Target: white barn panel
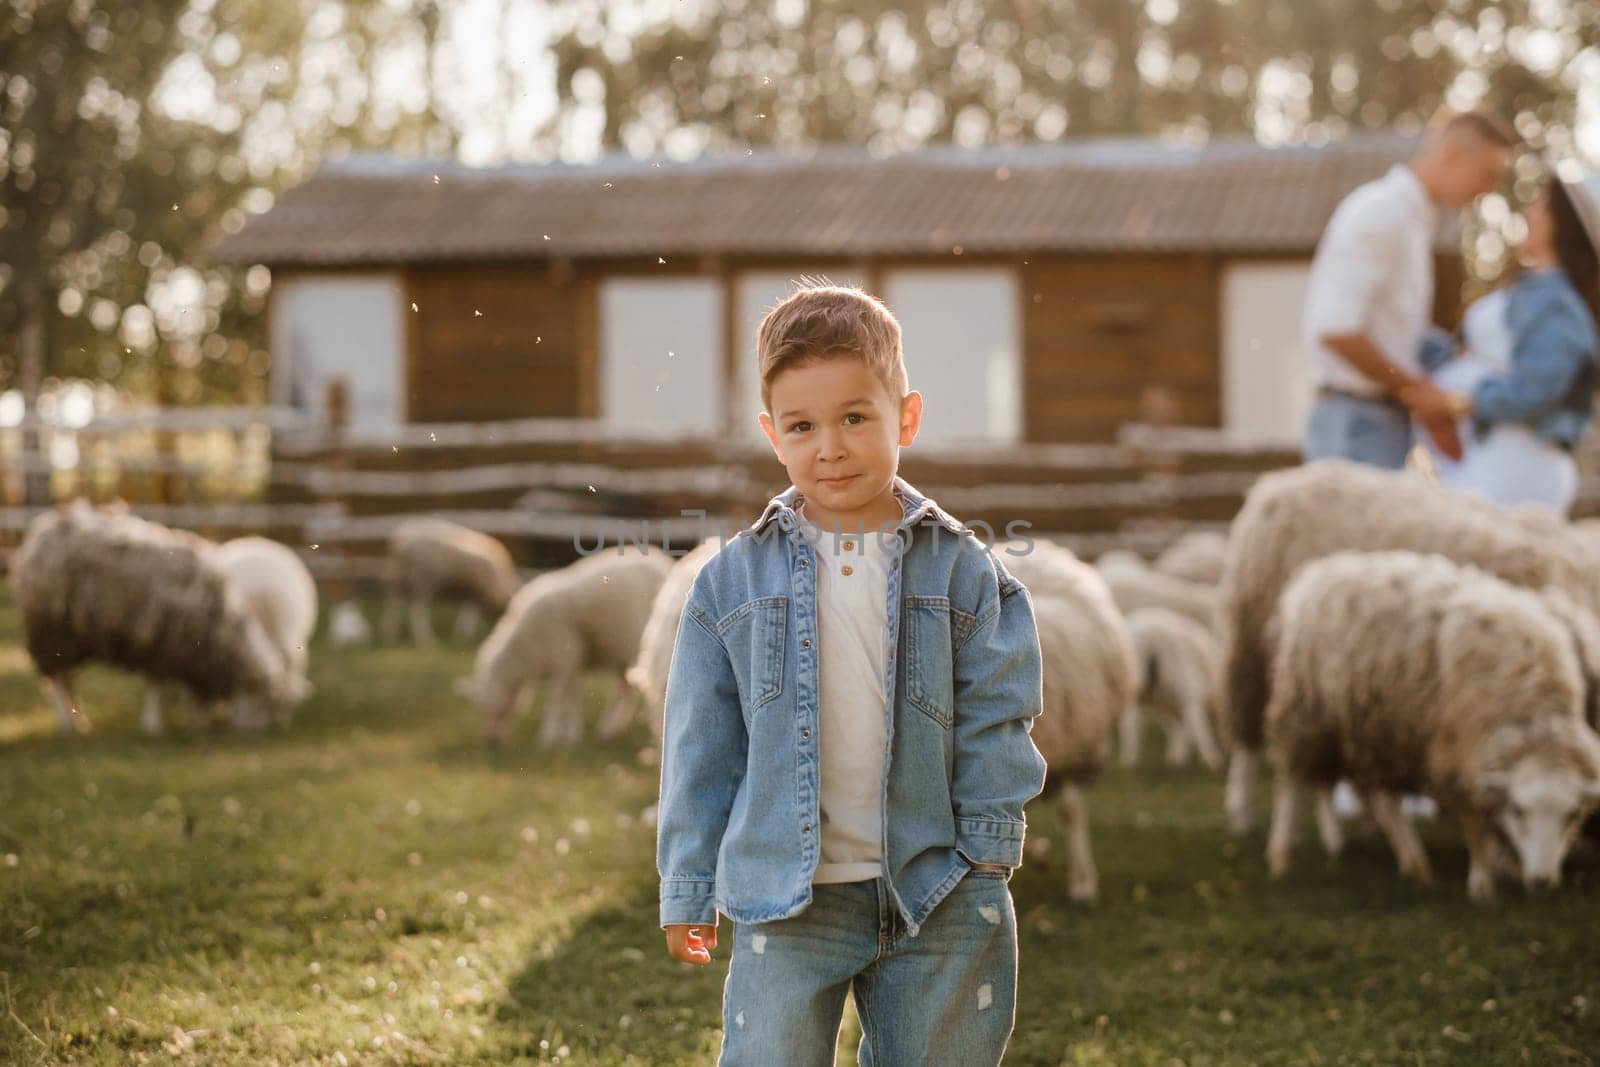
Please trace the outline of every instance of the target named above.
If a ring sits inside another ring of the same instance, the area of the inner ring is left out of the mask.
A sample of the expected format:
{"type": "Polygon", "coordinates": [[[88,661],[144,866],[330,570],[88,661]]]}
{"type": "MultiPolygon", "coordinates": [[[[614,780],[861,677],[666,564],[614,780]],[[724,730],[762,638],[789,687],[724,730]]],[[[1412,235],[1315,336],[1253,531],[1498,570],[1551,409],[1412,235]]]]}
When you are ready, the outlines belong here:
{"type": "Polygon", "coordinates": [[[1309,273],[1308,262],[1226,264],[1222,280],[1222,357],[1223,425],[1229,435],[1245,440],[1299,447],[1312,392],[1311,360],[1300,333],[1309,273]]]}
{"type": "Polygon", "coordinates": [[[270,330],[273,353],[272,394],[274,403],[294,406],[323,419],[328,385],[336,378],[345,380],[349,423],[355,429],[387,429],[405,420],[405,399],[403,383],[403,289],[398,273],[350,275],[287,275],[273,285],[270,330]]]}
{"type": "Polygon", "coordinates": [[[1018,284],[1015,273],[1008,268],[899,269],[887,273],[884,298],[901,322],[910,386],[924,395],[925,422],[917,443],[946,447],[976,441],[1010,443],[1021,438],[1021,350],[1018,284]]]}
{"type": "Polygon", "coordinates": [[[796,289],[801,277],[826,278],[830,283],[848,286],[865,286],[865,278],[848,270],[832,270],[813,267],[784,272],[776,271],[753,271],[740,274],[736,283],[737,336],[739,353],[731,395],[735,398],[729,417],[732,428],[741,438],[756,442],[766,442],[758,420],[759,413],[765,409],[761,401],[756,341],[757,329],[767,312],[796,289]]]}
{"type": "Polygon", "coordinates": [[[704,434],[720,432],[725,392],[722,372],[723,288],[716,278],[673,278],[653,279],[611,278],[601,283],[599,304],[600,414],[604,419],[667,434],[704,434]]]}

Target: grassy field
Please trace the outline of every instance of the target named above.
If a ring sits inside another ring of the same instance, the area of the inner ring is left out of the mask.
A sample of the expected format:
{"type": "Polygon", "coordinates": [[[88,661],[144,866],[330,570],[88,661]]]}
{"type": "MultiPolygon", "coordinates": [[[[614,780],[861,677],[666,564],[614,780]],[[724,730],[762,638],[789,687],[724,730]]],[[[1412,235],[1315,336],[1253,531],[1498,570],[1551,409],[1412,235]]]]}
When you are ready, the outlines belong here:
{"type": "MultiPolygon", "coordinates": [[[[174,712],[168,738],[139,735],[135,683],[109,671],[88,671],[79,696],[97,728],[89,737],[60,737],[18,642],[15,611],[0,603],[0,1063],[708,1063],[715,1055],[725,957],[699,971],[669,961],[656,926],[653,832],[644,817],[657,785],[642,726],[614,743],[554,754],[537,749],[529,721],[502,750],[486,750],[450,682],[470,664],[470,649],[316,650],[313,696],[290,733],[246,738],[174,712]]],[[[1013,882],[1023,939],[1019,1015],[1008,1064],[1593,1063],[1600,1050],[1600,852],[1590,846],[1574,857],[1559,893],[1476,908],[1464,899],[1465,854],[1451,826],[1426,827],[1441,884],[1425,890],[1398,881],[1383,843],[1359,828],[1338,869],[1304,848],[1298,868],[1280,883],[1265,876],[1259,836],[1235,842],[1222,829],[1217,780],[1151,765],[1134,774],[1114,770],[1091,796],[1104,900],[1091,911],[1069,906],[1060,865],[1031,864],[1013,882]]],[[[1054,811],[1035,810],[1032,833],[1059,836],[1054,811]]],[[[606,695],[597,685],[585,699],[596,710],[606,695]]]]}

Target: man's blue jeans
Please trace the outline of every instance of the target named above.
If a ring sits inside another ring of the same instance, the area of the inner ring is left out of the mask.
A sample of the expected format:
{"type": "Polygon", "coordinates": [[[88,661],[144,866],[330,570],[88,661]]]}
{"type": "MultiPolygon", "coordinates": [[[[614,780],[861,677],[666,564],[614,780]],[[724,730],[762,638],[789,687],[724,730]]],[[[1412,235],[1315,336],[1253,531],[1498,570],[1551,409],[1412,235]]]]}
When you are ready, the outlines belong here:
{"type": "Polygon", "coordinates": [[[1014,907],[1004,872],[969,872],[936,907],[915,938],[909,938],[882,880],[816,885],[812,903],[796,916],[767,923],[735,924],[732,955],[724,995],[724,1035],[719,1064],[803,1067],[832,1064],[846,995],[852,991],[863,1031],[858,1057],[862,1067],[910,1067],[917,1064],[980,1067],[999,1064],[1014,1025],[1017,961],[1017,934],[1014,907]]]}
{"type": "Polygon", "coordinates": [[[1309,413],[1303,451],[1305,462],[1327,459],[1344,459],[1380,468],[1398,470],[1403,468],[1412,444],[1412,423],[1409,415],[1404,409],[1377,401],[1352,396],[1323,394],[1316,399],[1309,413]]]}

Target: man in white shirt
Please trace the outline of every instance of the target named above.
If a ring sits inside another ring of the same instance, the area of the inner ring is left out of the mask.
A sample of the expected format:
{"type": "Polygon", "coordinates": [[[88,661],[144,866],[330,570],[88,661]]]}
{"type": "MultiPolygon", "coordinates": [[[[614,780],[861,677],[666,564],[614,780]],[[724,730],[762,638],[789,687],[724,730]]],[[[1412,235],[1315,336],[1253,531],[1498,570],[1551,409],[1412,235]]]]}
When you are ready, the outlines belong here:
{"type": "MultiPolygon", "coordinates": [[[[1432,247],[1441,209],[1462,210],[1499,184],[1509,163],[1515,135],[1496,118],[1481,112],[1442,112],[1435,117],[1411,161],[1352,191],[1335,211],[1319,243],[1310,274],[1304,321],[1305,339],[1314,359],[1317,394],[1310,412],[1304,444],[1305,460],[1342,458],[1391,469],[1402,468],[1411,445],[1411,408],[1428,401],[1438,389],[1422,374],[1416,355],[1430,322],[1434,293],[1432,247]]],[[[1460,452],[1449,419],[1429,418],[1423,423],[1446,454],[1460,452]]]]}

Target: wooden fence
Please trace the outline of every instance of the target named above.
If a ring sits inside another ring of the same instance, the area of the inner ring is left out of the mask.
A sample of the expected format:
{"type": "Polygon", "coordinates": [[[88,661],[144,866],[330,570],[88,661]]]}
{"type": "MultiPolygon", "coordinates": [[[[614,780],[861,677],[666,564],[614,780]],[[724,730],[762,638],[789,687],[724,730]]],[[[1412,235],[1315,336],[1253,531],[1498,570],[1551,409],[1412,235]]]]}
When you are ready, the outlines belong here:
{"type": "MultiPolygon", "coordinates": [[[[523,565],[541,567],[567,562],[599,542],[643,539],[685,550],[706,534],[731,533],[754,519],[769,498],[788,485],[784,471],[769,450],[722,439],[657,437],[584,418],[413,425],[378,434],[311,424],[291,410],[214,408],[149,411],[100,417],[82,426],[39,425],[39,449],[25,454],[19,426],[0,430],[0,550],[12,548],[40,507],[21,498],[27,472],[47,473],[53,500],[125,498],[139,515],[221,539],[256,532],[295,546],[321,578],[338,581],[374,578],[387,535],[406,517],[424,514],[448,518],[501,537],[523,565]]],[[[1116,546],[1154,554],[1185,529],[1223,529],[1260,473],[1298,462],[1288,449],[1232,442],[1215,431],[1131,426],[1111,445],[983,444],[936,450],[914,447],[902,453],[901,474],[967,522],[1002,534],[1014,522],[1090,556],[1116,546]]],[[[1578,514],[1600,513],[1600,480],[1586,474],[1578,514]]],[[[1600,448],[1591,440],[1579,462],[1586,473],[1600,469],[1600,448]]]]}

